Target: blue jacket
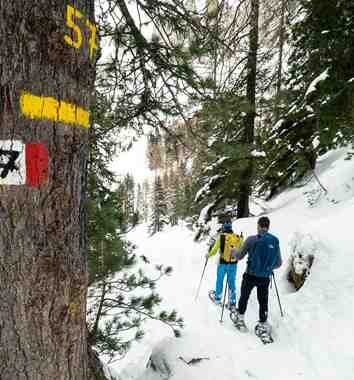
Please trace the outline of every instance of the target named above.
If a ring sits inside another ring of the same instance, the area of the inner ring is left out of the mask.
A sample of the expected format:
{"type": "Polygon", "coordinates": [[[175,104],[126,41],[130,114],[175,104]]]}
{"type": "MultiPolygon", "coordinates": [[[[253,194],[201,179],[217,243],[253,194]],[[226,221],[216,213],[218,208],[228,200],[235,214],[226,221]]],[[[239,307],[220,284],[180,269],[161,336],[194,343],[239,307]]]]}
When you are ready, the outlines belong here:
{"type": "Polygon", "coordinates": [[[254,235],[247,238],[240,250],[232,250],[232,256],[239,260],[243,259],[248,253],[248,259],[246,272],[257,277],[270,277],[274,269],[278,268],[282,265],[282,261],[278,238],[268,232],[254,235]]]}

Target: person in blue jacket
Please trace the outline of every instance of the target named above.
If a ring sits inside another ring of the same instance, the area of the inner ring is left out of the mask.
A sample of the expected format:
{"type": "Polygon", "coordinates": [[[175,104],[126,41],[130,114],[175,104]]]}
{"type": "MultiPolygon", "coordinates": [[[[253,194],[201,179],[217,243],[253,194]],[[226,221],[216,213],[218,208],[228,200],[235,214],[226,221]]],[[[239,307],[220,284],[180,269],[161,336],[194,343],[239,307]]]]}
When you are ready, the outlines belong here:
{"type": "Polygon", "coordinates": [[[282,261],[279,244],[279,241],[277,237],[268,232],[270,224],[270,219],[264,216],[259,218],[257,225],[258,235],[249,236],[239,250],[232,250],[231,254],[238,260],[242,260],[248,253],[248,258],[247,267],[242,280],[240,297],[236,314],[237,319],[242,322],[246,311],[249,298],[254,287],[257,287],[257,297],[259,305],[259,323],[265,326],[267,321],[268,313],[268,299],[270,280],[273,270],[278,268],[282,265],[282,261]]]}

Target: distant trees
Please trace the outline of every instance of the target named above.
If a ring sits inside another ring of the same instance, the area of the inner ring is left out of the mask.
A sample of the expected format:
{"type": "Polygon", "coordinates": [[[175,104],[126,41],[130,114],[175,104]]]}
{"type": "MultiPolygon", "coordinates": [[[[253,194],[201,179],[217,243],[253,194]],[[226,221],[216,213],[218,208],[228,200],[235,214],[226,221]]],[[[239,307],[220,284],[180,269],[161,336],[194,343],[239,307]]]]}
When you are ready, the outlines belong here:
{"type": "Polygon", "coordinates": [[[168,223],[167,209],[166,194],[162,184],[161,177],[157,175],[155,178],[151,202],[152,206],[151,207],[151,215],[150,220],[151,218],[149,229],[151,234],[158,232],[163,230],[164,225],[168,223]]]}
{"type": "Polygon", "coordinates": [[[139,197],[139,206],[141,206],[142,197],[141,190],[136,184],[132,175],[128,173],[124,177],[122,181],[117,188],[117,192],[122,202],[122,206],[125,219],[127,224],[127,228],[133,227],[139,223],[139,219],[140,217],[138,208],[138,195],[139,197]],[[141,192],[138,194],[138,190],[141,192]]]}
{"type": "MultiPolygon", "coordinates": [[[[89,341],[102,353],[124,355],[132,340],[141,338],[143,320],[147,317],[158,319],[169,324],[177,335],[182,322],[175,312],[155,311],[161,300],[154,290],[155,281],[162,275],[170,274],[170,268],[157,267],[157,278],[150,279],[137,269],[133,249],[125,240],[124,235],[144,215],[145,221],[149,214],[148,205],[153,216],[152,230],[161,229],[169,220],[166,212],[168,205],[162,184],[162,177],[155,183],[143,183],[143,197],[138,186],[129,175],[119,182],[114,194],[111,190],[111,173],[107,170],[108,162],[116,147],[129,148],[131,140],[121,138],[118,133],[133,129],[139,134],[147,124],[154,129],[153,137],[157,139],[162,130],[168,130],[165,123],[166,117],[176,117],[183,114],[188,106],[184,100],[203,91],[204,79],[193,69],[192,60],[207,43],[208,29],[204,12],[199,13],[183,1],[167,2],[163,1],[145,2],[135,2],[133,9],[128,1],[120,0],[114,2],[97,0],[99,34],[103,45],[110,44],[110,54],[102,54],[103,59],[98,63],[95,115],[95,127],[91,136],[91,162],[90,173],[93,184],[89,194],[91,228],[108,214],[101,231],[98,227],[90,230],[92,234],[88,238],[90,246],[90,277],[95,288],[92,293],[89,314],[89,341]],[[106,325],[100,323],[113,312],[115,317],[106,325]],[[121,333],[126,331],[129,336],[125,341],[121,333]],[[189,44],[193,35],[194,46],[189,44]]],[[[159,168],[161,159],[157,148],[150,152],[151,165],[159,168]]],[[[148,264],[148,258],[144,256],[142,260],[148,264]]]]}
{"type": "Polygon", "coordinates": [[[133,342],[142,338],[144,334],[143,323],[147,318],[159,320],[171,327],[177,337],[179,333],[179,329],[183,326],[183,321],[174,310],[170,311],[158,310],[161,299],[155,290],[156,282],[162,277],[173,272],[171,267],[156,266],[155,276],[147,276],[138,264],[149,265],[148,257],[143,256],[139,258],[134,254],[134,246],[125,239],[125,232],[130,224],[129,215],[124,211],[125,199],[120,193],[104,188],[97,181],[96,172],[90,171],[90,177],[89,196],[87,204],[88,232],[89,298],[88,319],[89,343],[100,353],[116,359],[125,355],[133,342]]]}

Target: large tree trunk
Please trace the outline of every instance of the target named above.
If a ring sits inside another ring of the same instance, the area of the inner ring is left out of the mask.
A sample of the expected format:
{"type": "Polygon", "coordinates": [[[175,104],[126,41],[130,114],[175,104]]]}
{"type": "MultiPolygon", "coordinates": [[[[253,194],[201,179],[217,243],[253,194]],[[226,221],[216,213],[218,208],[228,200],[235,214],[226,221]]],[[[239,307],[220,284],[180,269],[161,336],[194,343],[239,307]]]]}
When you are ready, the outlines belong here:
{"type": "Polygon", "coordinates": [[[89,379],[86,329],[85,325],[86,303],[86,270],[83,209],[88,133],[88,120],[85,111],[89,108],[94,78],[94,67],[89,40],[93,34],[94,0],[83,0],[70,2],[80,13],[68,14],[67,1],[39,0],[0,0],[0,236],[0,380],[74,380],[89,379]],[[71,19],[82,31],[81,45],[78,30],[69,25],[71,19]],[[65,35],[69,36],[76,46],[71,46],[64,40],[65,35]],[[48,172],[46,168],[46,150],[48,154],[48,172]],[[27,146],[21,149],[21,144],[40,144],[27,146]]]}
{"type": "Polygon", "coordinates": [[[258,38],[259,0],[251,0],[250,28],[249,39],[249,49],[247,65],[247,92],[246,96],[248,104],[248,110],[245,119],[245,125],[244,129],[243,142],[249,151],[249,159],[241,176],[240,193],[238,203],[237,218],[249,216],[249,197],[251,193],[251,189],[253,174],[253,159],[250,153],[253,147],[254,139],[254,128],[256,112],[256,84],[257,64],[258,38]]]}
{"type": "Polygon", "coordinates": [[[283,70],[283,55],[285,39],[285,16],[286,0],[281,0],[281,9],[279,29],[279,45],[278,49],[279,55],[277,67],[276,86],[276,102],[275,117],[277,121],[280,115],[281,99],[281,89],[283,78],[282,74],[283,70]]]}

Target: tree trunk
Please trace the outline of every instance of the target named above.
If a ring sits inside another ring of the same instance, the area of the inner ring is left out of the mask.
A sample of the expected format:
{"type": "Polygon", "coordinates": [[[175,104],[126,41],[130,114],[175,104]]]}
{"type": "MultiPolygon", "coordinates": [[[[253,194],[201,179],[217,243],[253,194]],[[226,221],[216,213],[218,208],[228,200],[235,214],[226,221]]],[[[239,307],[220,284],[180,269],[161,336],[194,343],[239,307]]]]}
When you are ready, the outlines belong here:
{"type": "Polygon", "coordinates": [[[276,111],[275,109],[276,120],[280,119],[279,118],[280,110],[281,94],[282,76],[283,58],[283,54],[285,39],[285,1],[287,0],[281,0],[281,10],[279,30],[279,56],[277,68],[276,91],[276,111]]]}
{"type": "Polygon", "coordinates": [[[251,189],[253,174],[253,159],[250,153],[253,148],[254,138],[254,130],[256,111],[256,85],[257,63],[258,41],[258,30],[259,8],[259,0],[251,0],[250,28],[249,39],[249,49],[247,65],[247,92],[246,96],[248,105],[248,110],[245,119],[243,141],[242,140],[249,152],[249,158],[240,179],[240,192],[237,209],[237,218],[249,216],[249,197],[251,193],[251,189]]]}
{"type": "Polygon", "coordinates": [[[83,212],[89,119],[88,114],[94,78],[95,31],[94,26],[94,0],[71,1],[72,9],[63,1],[39,0],[0,0],[0,265],[0,380],[74,380],[89,379],[86,325],[86,292],[87,284],[83,212]]]}

